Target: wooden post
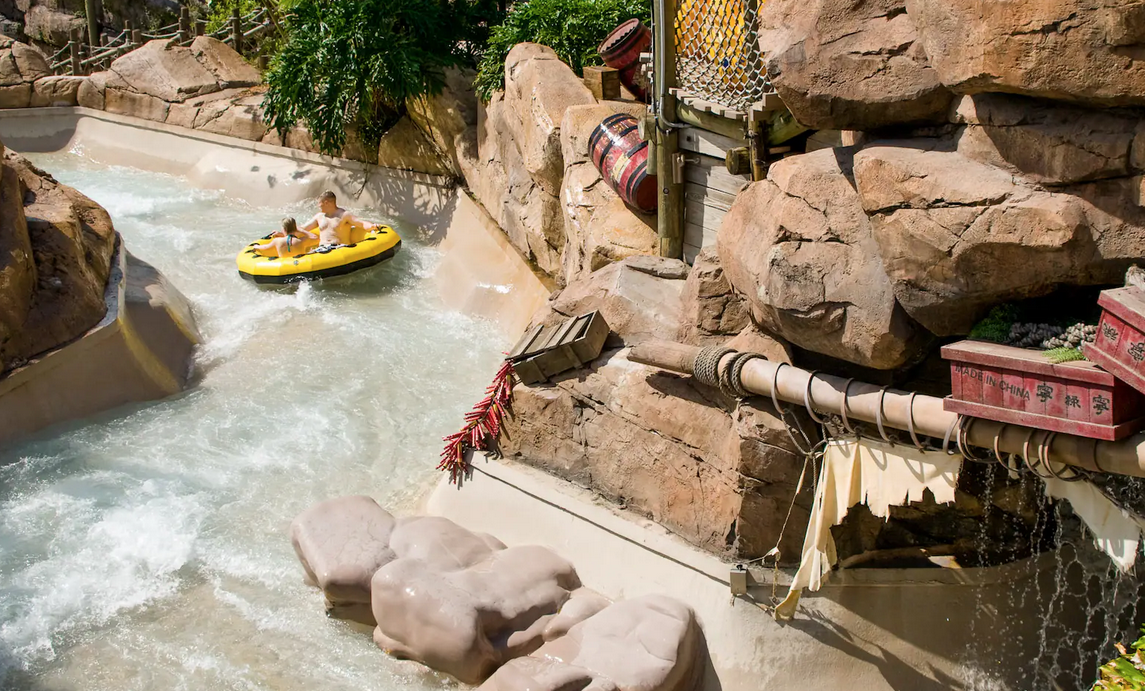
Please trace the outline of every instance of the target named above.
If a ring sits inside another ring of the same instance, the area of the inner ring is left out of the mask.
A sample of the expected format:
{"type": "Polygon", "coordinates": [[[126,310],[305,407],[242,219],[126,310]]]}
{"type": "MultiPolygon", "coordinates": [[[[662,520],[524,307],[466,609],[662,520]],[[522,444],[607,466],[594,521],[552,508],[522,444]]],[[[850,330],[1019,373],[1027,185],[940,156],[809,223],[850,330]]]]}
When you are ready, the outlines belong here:
{"type": "Polygon", "coordinates": [[[188,7],[184,6],[180,9],[178,24],[177,42],[182,45],[188,43],[190,39],[190,15],[188,7]]]}
{"type": "Polygon", "coordinates": [[[242,25],[242,18],[239,6],[234,6],[231,21],[231,25],[233,45],[232,47],[237,53],[242,53],[243,34],[242,25]]]}
{"type": "Polygon", "coordinates": [[[70,74],[73,76],[81,76],[82,72],[81,71],[79,45],[79,43],[73,40],[68,42],[68,47],[70,59],[70,74]]]}
{"type": "Polygon", "coordinates": [[[142,45],[143,41],[143,35],[142,30],[138,29],[131,29],[131,42],[135,47],[142,45]]]}
{"type": "Polygon", "coordinates": [[[656,53],[654,57],[654,78],[660,115],[657,128],[656,145],[657,149],[656,168],[659,191],[657,222],[660,256],[672,258],[682,258],[683,244],[683,195],[682,174],[683,160],[679,152],[677,131],[668,124],[676,121],[676,99],[669,90],[675,86],[676,56],[674,24],[676,8],[675,0],[654,0],[657,12],[654,24],[656,53]]]}
{"type": "Polygon", "coordinates": [[[257,67],[261,72],[265,72],[268,68],[269,59],[267,55],[263,54],[259,54],[257,58],[257,67]]]}
{"type": "Polygon", "coordinates": [[[199,18],[195,20],[194,31],[194,36],[199,37],[204,36],[206,32],[206,20],[199,18]]]}
{"type": "Polygon", "coordinates": [[[88,43],[93,46],[99,46],[101,30],[100,24],[101,4],[100,0],[85,0],[85,12],[87,16],[87,32],[88,43]]]}

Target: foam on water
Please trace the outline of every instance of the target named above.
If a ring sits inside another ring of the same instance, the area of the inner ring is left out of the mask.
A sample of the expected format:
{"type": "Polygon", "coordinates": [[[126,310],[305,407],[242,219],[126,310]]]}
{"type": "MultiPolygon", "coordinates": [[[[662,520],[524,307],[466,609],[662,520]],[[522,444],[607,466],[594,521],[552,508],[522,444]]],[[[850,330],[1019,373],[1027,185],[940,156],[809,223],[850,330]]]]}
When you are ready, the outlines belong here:
{"type": "MultiPolygon", "coordinates": [[[[284,210],[253,207],[208,191],[191,189],[179,178],[95,165],[77,152],[37,157],[35,162],[108,208],[130,251],[160,269],[192,302],[204,341],[196,357],[197,385],[181,397],[117,410],[55,430],[0,454],[0,686],[5,688],[146,689],[430,689],[452,684],[440,677],[386,658],[365,633],[323,615],[320,594],[304,585],[287,533],[290,520],[305,507],[328,496],[365,492],[390,505],[406,503],[432,481],[441,437],[458,425],[465,410],[479,398],[507,344],[492,326],[444,309],[429,280],[439,259],[437,250],[419,243],[414,229],[402,228],[403,248],[393,261],[365,275],[292,289],[263,290],[238,278],[232,259],[242,245],[276,228],[284,210]]],[[[302,221],[312,213],[308,205],[285,210],[302,221]]]]}

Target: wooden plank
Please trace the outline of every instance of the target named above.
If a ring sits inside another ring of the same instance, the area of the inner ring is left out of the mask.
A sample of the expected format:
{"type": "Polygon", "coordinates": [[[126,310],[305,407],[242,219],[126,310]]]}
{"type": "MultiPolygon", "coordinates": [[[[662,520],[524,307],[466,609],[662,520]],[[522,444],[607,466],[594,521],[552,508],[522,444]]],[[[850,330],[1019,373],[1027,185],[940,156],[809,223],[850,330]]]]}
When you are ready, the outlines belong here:
{"type": "Polygon", "coordinates": [[[692,125],[704,130],[735,138],[741,138],[745,136],[745,130],[743,122],[721,117],[705,111],[701,111],[680,102],[677,107],[677,117],[678,121],[692,125]]]}
{"type": "Polygon", "coordinates": [[[684,261],[690,265],[693,264],[696,258],[702,249],[697,246],[685,243],[683,246],[684,261]]]}
{"type": "Polygon", "coordinates": [[[705,204],[701,201],[686,201],[684,219],[686,223],[691,223],[702,226],[706,230],[713,232],[717,231],[722,223],[727,211],[714,208],[705,204]]]}
{"type": "Polygon", "coordinates": [[[744,147],[748,143],[742,138],[738,139],[692,127],[679,130],[679,145],[680,149],[722,159],[726,156],[726,152],[730,149],[744,147]]]}
{"type": "Polygon", "coordinates": [[[717,233],[687,221],[684,225],[684,243],[692,245],[698,248],[705,248],[716,246],[717,233]]]}
{"type": "Polygon", "coordinates": [[[714,208],[724,211],[729,211],[736,198],[737,195],[711,188],[705,187],[697,183],[685,182],[685,201],[689,200],[700,201],[705,204],[714,208]]]}
{"type": "Polygon", "coordinates": [[[736,176],[727,172],[722,160],[708,156],[698,155],[689,156],[695,162],[686,164],[684,172],[685,182],[689,182],[734,195],[740,191],[749,184],[750,180],[747,176],[736,176]]]}

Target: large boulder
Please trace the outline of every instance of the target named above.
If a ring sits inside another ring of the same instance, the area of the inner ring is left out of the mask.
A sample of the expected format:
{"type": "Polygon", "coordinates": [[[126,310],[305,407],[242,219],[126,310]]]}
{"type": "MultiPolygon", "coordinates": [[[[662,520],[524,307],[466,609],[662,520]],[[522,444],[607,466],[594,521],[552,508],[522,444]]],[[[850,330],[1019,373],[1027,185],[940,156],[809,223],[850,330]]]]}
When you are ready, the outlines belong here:
{"type": "Polygon", "coordinates": [[[564,226],[567,239],[563,257],[565,282],[571,282],[581,273],[594,271],[610,263],[635,255],[651,255],[659,253],[655,216],[638,212],[624,204],[601,177],[600,172],[591,161],[589,138],[601,121],[616,113],[628,113],[638,117],[648,110],[643,104],[613,101],[598,104],[571,106],[565,112],[560,131],[561,146],[565,167],[560,199],[564,215],[564,226]]]}
{"type": "Polygon", "coordinates": [[[261,75],[258,70],[227,44],[208,36],[200,36],[195,38],[190,47],[190,51],[197,61],[213,74],[221,89],[255,86],[261,82],[261,75]]]}
{"type": "Polygon", "coordinates": [[[474,159],[460,161],[467,183],[477,198],[507,235],[514,246],[543,271],[553,277],[560,277],[565,236],[559,199],[539,185],[526,168],[517,139],[521,135],[517,118],[510,113],[503,95],[497,94],[481,112],[478,129],[478,156],[474,159]]]}
{"type": "Polygon", "coordinates": [[[328,613],[373,624],[371,607],[371,581],[377,569],[396,558],[394,550],[390,548],[390,538],[396,523],[395,518],[368,496],[348,496],[331,499],[315,505],[298,516],[291,524],[291,536],[293,547],[303,566],[308,583],[319,587],[326,597],[328,613]]]}
{"type": "MultiPolygon", "coordinates": [[[[508,456],[590,488],[606,498],[652,518],[694,544],[718,553],[761,556],[779,541],[780,526],[794,496],[800,461],[782,420],[764,403],[737,403],[694,381],[632,362],[618,346],[656,339],[674,340],[680,324],[680,296],[687,268],[680,261],[636,256],[584,276],[568,286],[534,317],[536,323],[549,323],[560,318],[600,309],[613,332],[601,356],[585,367],[555,377],[550,385],[516,386],[513,392],[513,416],[506,421],[501,450],[508,456]]],[[[773,359],[784,358],[783,347],[758,334],[762,348],[744,345],[773,359]]],[[[800,536],[790,530],[781,551],[785,554],[798,554],[800,536]]],[[[806,497],[801,497],[791,520],[796,524],[806,520],[806,497]]]]}
{"type": "Polygon", "coordinates": [[[33,95],[33,82],[52,75],[46,60],[39,51],[29,46],[6,37],[0,37],[0,108],[24,108],[30,105],[33,95]]]}
{"type": "Polygon", "coordinates": [[[34,107],[73,106],[77,105],[77,98],[80,85],[86,81],[86,77],[72,76],[53,76],[39,79],[34,83],[29,106],[34,107]]]}
{"type": "Polygon", "coordinates": [[[372,606],[378,625],[373,634],[378,647],[397,657],[416,660],[469,684],[480,683],[505,661],[532,652],[543,644],[546,626],[581,585],[573,566],[546,548],[535,546],[489,549],[481,538],[458,527],[444,540],[438,525],[424,520],[399,524],[391,541],[400,558],[381,566],[372,579],[372,606]],[[411,547],[425,544],[428,539],[444,549],[427,556],[415,554],[411,547]],[[397,544],[403,533],[412,533],[405,549],[397,544]],[[453,563],[440,563],[447,556],[453,563]]]}
{"type": "Polygon", "coordinates": [[[377,165],[395,169],[408,170],[436,175],[450,175],[451,169],[431,142],[412,121],[409,117],[403,117],[381,137],[377,154],[377,165]]]}
{"type": "Polygon", "coordinates": [[[250,141],[259,141],[267,134],[268,126],[263,117],[262,104],[263,94],[242,95],[232,100],[221,99],[204,104],[197,114],[194,125],[196,129],[250,141]]]}
{"type": "Polygon", "coordinates": [[[461,158],[474,159],[477,155],[476,129],[478,122],[478,104],[474,86],[475,72],[467,69],[452,67],[444,71],[445,83],[437,95],[406,99],[407,113],[412,121],[430,141],[449,166],[451,173],[462,176],[461,158]]]}
{"type": "Polygon", "coordinates": [[[1061,285],[1115,284],[1130,262],[1145,254],[1145,213],[1133,202],[1133,181],[1127,177],[1081,184],[1047,192],[1004,170],[974,161],[933,141],[886,142],[866,148],[855,156],[854,175],[863,206],[871,215],[880,257],[903,308],[936,336],[963,335],[995,303],[1047,295],[1061,285]]]}
{"type": "Polygon", "coordinates": [[[1145,105],[1145,60],[1139,50],[1145,39],[1145,8],[1135,0],[1023,0],[985,5],[978,0],[905,0],[908,13],[918,30],[926,55],[943,84],[960,93],[1005,92],[1106,105],[1145,105]]]}
{"type": "Polygon", "coordinates": [[[684,288],[678,341],[694,345],[710,345],[723,342],[742,331],[750,325],[750,308],[745,299],[736,293],[724,274],[718,255],[713,248],[702,249],[694,261],[684,288]]]}
{"type": "Polygon", "coordinates": [[[195,52],[190,48],[180,46],[173,40],[152,40],[141,47],[123,55],[112,62],[110,70],[117,78],[115,87],[132,93],[150,96],[169,103],[179,102],[221,89],[217,76],[196,58],[195,52]]]}
{"type": "Polygon", "coordinates": [[[513,47],[506,58],[505,69],[505,105],[515,127],[515,140],[520,151],[525,169],[546,193],[556,196],[559,192],[564,171],[560,128],[567,109],[571,106],[595,103],[595,99],[579,77],[549,47],[531,43],[522,43],[513,47]]]}
{"type": "Polygon", "coordinates": [[[24,16],[24,33],[30,38],[52,46],[62,46],[67,44],[73,31],[85,29],[86,25],[85,20],[72,14],[59,11],[46,4],[39,4],[29,7],[24,16]]]}
{"type": "Polygon", "coordinates": [[[650,595],[613,604],[570,629],[567,635],[546,644],[532,655],[512,661],[502,668],[480,687],[481,691],[568,691],[572,689],[591,691],[696,691],[703,676],[705,654],[702,634],[692,609],[680,601],[661,595],[650,595]]]}
{"type": "Polygon", "coordinates": [[[1112,110],[1100,111],[1077,106],[1006,94],[978,94],[961,98],[953,115],[956,123],[965,125],[958,139],[958,151],[967,158],[1007,170],[1048,186],[1125,176],[1145,168],[1145,157],[1134,157],[1133,151],[1145,151],[1145,133],[1139,113],[1112,110]]]}
{"type": "Polygon", "coordinates": [[[850,149],[826,149],[781,160],[770,167],[767,179],[753,183],[738,195],[716,238],[722,268],[730,284],[749,301],[754,319],[769,331],[802,348],[868,367],[887,370],[902,366],[918,355],[925,343],[924,334],[897,303],[861,201],[851,181],[850,149]]]}
{"type": "Polygon", "coordinates": [[[911,16],[906,13],[903,0],[812,0],[771,0],[761,5],[759,43],[766,60],[770,81],[798,121],[815,129],[872,129],[895,124],[941,120],[952,97],[928,63],[911,16]]]}
{"type": "Polygon", "coordinates": [[[106,311],[104,296],[116,237],[109,215],[102,208],[73,189],[60,183],[16,153],[6,152],[0,170],[0,263],[0,372],[8,369],[34,356],[76,338],[100,321],[106,311]]]}

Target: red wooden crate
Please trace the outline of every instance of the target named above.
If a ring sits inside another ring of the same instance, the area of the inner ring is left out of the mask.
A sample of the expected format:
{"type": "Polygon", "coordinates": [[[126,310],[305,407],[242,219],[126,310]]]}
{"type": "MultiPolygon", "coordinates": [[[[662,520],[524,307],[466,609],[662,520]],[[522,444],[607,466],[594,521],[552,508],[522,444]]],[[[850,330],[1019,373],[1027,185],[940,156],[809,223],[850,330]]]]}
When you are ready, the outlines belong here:
{"type": "Polygon", "coordinates": [[[1102,291],[1098,303],[1103,309],[1095,342],[1084,346],[1086,357],[1104,369],[1141,392],[1145,392],[1145,293],[1134,287],[1102,291]]]}
{"type": "Polygon", "coordinates": [[[1105,440],[1121,439],[1134,433],[1145,426],[1145,396],[1090,362],[1049,363],[1042,352],[977,341],[962,341],[942,348],[942,356],[951,362],[952,396],[944,401],[944,410],[980,418],[1105,440]]]}

